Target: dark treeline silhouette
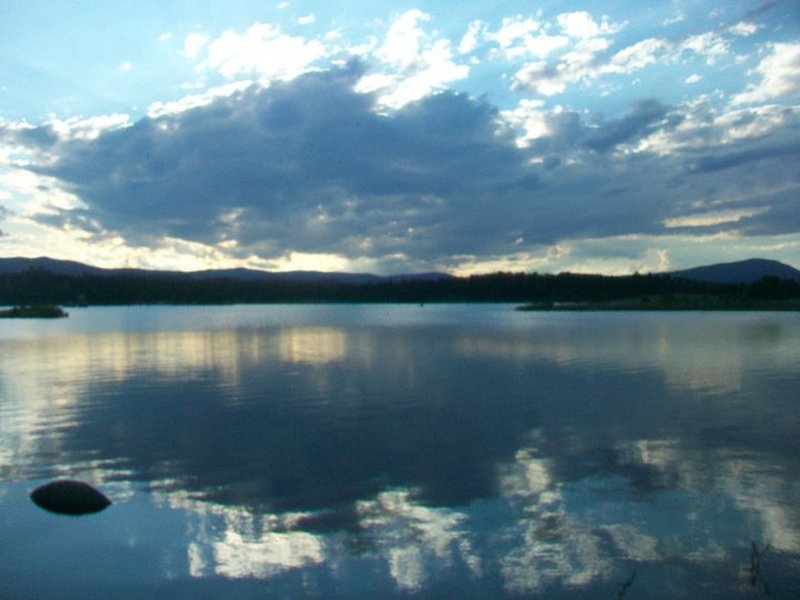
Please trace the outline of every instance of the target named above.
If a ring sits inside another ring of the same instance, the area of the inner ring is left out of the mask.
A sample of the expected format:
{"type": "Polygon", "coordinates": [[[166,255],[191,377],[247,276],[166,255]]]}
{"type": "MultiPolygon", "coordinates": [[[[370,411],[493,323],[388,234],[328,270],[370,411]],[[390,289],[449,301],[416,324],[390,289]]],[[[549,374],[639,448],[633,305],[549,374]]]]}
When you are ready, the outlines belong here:
{"type": "Polygon", "coordinates": [[[39,268],[0,276],[0,305],[87,303],[97,305],[146,304],[204,304],[314,302],[572,302],[601,302],[640,297],[670,298],[676,295],[698,295],[740,299],[781,300],[800,298],[800,283],[775,277],[766,277],[752,284],[726,284],[702,282],[656,274],[617,276],[570,274],[551,275],[547,274],[500,273],[429,280],[402,279],[363,283],[348,283],[332,281],[257,281],[232,278],[196,279],[187,276],[155,274],[86,274],[78,275],[58,274],[39,268]]]}

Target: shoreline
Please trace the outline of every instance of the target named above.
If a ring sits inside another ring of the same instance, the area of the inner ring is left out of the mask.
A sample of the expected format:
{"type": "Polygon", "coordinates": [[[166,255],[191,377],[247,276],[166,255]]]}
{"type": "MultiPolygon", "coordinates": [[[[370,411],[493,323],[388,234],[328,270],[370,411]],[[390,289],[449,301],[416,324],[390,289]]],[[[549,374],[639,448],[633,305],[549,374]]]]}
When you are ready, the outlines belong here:
{"type": "Polygon", "coordinates": [[[737,298],[702,296],[672,296],[662,297],[644,296],[632,299],[588,302],[534,302],[518,306],[516,310],[525,312],[568,311],[626,311],[649,312],[680,311],[715,312],[792,312],[800,311],[800,300],[760,300],[737,298]]]}

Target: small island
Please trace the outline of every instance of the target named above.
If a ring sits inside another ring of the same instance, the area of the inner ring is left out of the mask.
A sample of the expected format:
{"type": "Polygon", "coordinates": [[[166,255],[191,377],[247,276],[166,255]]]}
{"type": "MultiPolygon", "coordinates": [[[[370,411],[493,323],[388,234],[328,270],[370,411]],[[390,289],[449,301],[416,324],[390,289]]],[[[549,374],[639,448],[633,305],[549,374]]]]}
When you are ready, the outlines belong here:
{"type": "Polygon", "coordinates": [[[68,317],[68,313],[64,311],[60,306],[46,304],[48,305],[33,305],[17,306],[10,309],[0,311],[0,318],[61,318],[68,317]]]}

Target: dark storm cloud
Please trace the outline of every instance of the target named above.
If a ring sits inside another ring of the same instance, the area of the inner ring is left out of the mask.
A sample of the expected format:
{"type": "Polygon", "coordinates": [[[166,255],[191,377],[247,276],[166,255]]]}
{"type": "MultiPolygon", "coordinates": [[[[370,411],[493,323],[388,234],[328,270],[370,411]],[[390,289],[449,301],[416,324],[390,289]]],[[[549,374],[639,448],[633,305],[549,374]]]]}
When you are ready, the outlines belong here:
{"type": "Polygon", "coordinates": [[[797,137],[800,130],[800,119],[791,111],[781,111],[783,124],[768,131],[759,126],[752,114],[744,113],[729,125],[726,134],[736,127],[754,127],[762,130],[762,134],[738,138],[722,143],[709,144],[684,153],[681,170],[688,177],[676,177],[681,187],[692,192],[694,196],[711,200],[731,200],[725,208],[750,210],[755,209],[757,213],[736,223],[736,229],[743,235],[767,235],[796,233],[800,227],[800,213],[797,209],[800,192],[800,171],[796,168],[800,160],[800,144],[797,137]]]}
{"type": "Polygon", "coordinates": [[[59,136],[49,124],[36,127],[28,127],[15,129],[11,129],[6,127],[0,127],[0,138],[17,143],[24,146],[46,149],[51,147],[59,141],[59,136]]]}
{"type": "Polygon", "coordinates": [[[600,154],[611,152],[621,145],[633,143],[660,129],[672,129],[683,119],[680,115],[671,111],[668,107],[653,99],[637,101],[629,113],[618,119],[606,120],[597,118],[593,124],[587,124],[582,116],[576,112],[566,111],[551,114],[545,117],[549,135],[536,140],[534,147],[539,152],[555,153],[574,150],[579,148],[588,149],[600,154]]]}
{"type": "MultiPolygon", "coordinates": [[[[686,200],[737,197],[741,208],[743,191],[754,199],[745,208],[770,207],[777,197],[766,192],[777,182],[791,198],[799,184],[786,170],[797,155],[790,128],[783,134],[667,154],[618,152],[656,131],[673,132],[683,118],[681,112],[652,100],[641,101],[621,118],[605,120],[564,111],[546,116],[549,135],[535,139],[530,148],[519,148],[509,131],[499,134],[497,110],[487,103],[453,91],[434,95],[385,116],[374,111],[374,96],[352,91],[362,72],[357,64],[346,68],[310,74],[265,89],[257,86],[184,112],[143,119],[128,127],[107,131],[95,139],[52,142],[44,129],[16,142],[39,148],[47,144],[54,160],[35,169],[56,178],[86,206],[40,217],[50,225],[76,227],[100,235],[105,229],[138,244],[154,244],[166,236],[211,244],[228,241],[232,252],[269,258],[290,252],[331,252],[346,256],[447,264],[455,255],[503,254],[571,238],[663,233],[665,219],[684,216],[686,200]]],[[[786,229],[766,209],[746,224],[763,232],[786,229]]],[[[715,127],[710,120],[704,134],[711,138],[715,127]]]]}
{"type": "Polygon", "coordinates": [[[766,148],[749,148],[736,151],[722,152],[701,157],[689,163],[689,170],[693,173],[706,173],[741,167],[755,161],[762,161],[773,158],[788,159],[795,165],[800,164],[800,142],[791,141],[786,143],[777,144],[766,148]]]}
{"type": "MultiPolygon", "coordinates": [[[[584,141],[585,146],[600,153],[608,152],[620,144],[627,143],[640,139],[653,132],[668,113],[668,108],[655,100],[646,100],[637,103],[631,113],[617,120],[603,123],[588,135],[584,141]]],[[[674,118],[669,126],[677,124],[674,118]]]]}
{"type": "Polygon", "coordinates": [[[499,202],[511,208],[527,199],[537,180],[510,137],[497,136],[494,108],[462,95],[447,92],[416,103],[389,117],[373,112],[373,97],[351,90],[359,74],[351,69],[309,75],[265,89],[253,87],[241,93],[183,113],[142,120],[129,127],[106,133],[94,140],[66,142],[59,150],[57,162],[38,171],[59,178],[88,205],[88,212],[107,228],[131,238],[166,235],[210,243],[232,238],[267,255],[291,250],[340,252],[345,254],[380,255],[395,252],[434,254],[484,246],[505,234],[506,224],[494,217],[499,202]]]}

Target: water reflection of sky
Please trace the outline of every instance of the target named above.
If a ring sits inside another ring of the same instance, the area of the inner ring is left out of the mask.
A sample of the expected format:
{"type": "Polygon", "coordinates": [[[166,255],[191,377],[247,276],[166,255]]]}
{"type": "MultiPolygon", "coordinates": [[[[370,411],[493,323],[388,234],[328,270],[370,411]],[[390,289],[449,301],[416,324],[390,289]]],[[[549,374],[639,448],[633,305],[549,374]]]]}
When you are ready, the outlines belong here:
{"type": "MultiPolygon", "coordinates": [[[[774,590],[791,591],[800,562],[800,530],[796,388],[800,327],[785,315],[622,315],[540,316],[480,307],[454,309],[463,319],[405,306],[399,318],[386,312],[316,316],[305,307],[260,321],[248,306],[243,317],[233,307],[214,314],[199,327],[183,308],[173,328],[158,327],[160,316],[147,312],[148,325],[137,329],[134,315],[83,331],[75,324],[57,334],[0,336],[0,505],[12,512],[29,510],[16,497],[25,484],[60,475],[78,476],[108,487],[116,504],[93,525],[105,548],[128,570],[151,571],[152,585],[183,595],[198,591],[185,581],[234,581],[288,595],[453,594],[468,597],[538,594],[568,597],[586,592],[614,597],[633,572],[640,595],[650,585],[673,597],[692,597],[701,584],[707,598],[753,593],[747,576],[752,540],[767,550],[763,560],[774,590]],[[161,556],[155,563],[131,555],[131,548],[161,556]]],[[[17,568],[33,574],[39,534],[52,543],[73,544],[76,528],[41,533],[41,516],[27,513],[11,530],[17,568]]],[[[11,552],[9,542],[0,542],[0,564],[11,552]]]]}

